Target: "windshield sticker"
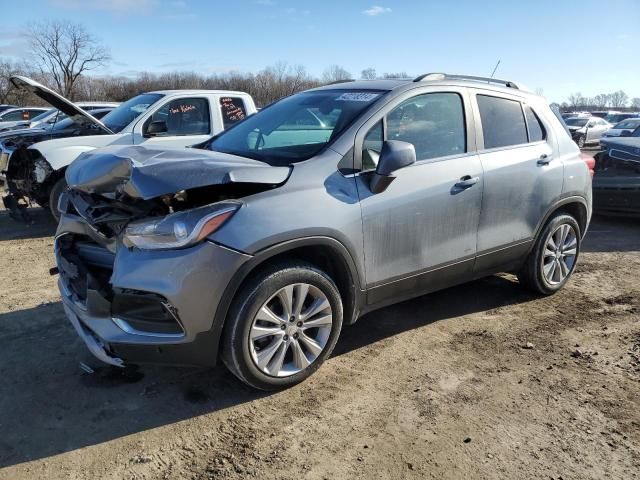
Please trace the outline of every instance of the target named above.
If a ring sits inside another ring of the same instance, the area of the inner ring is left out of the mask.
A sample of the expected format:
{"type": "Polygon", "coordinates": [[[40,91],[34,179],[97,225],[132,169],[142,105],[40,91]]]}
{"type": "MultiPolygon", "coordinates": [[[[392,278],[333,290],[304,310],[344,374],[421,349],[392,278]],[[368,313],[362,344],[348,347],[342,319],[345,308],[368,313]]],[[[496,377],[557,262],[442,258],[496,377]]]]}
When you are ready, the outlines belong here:
{"type": "Polygon", "coordinates": [[[353,92],[344,93],[337,98],[336,101],[346,101],[365,102],[369,102],[376,98],[381,94],[377,93],[353,92]]]}

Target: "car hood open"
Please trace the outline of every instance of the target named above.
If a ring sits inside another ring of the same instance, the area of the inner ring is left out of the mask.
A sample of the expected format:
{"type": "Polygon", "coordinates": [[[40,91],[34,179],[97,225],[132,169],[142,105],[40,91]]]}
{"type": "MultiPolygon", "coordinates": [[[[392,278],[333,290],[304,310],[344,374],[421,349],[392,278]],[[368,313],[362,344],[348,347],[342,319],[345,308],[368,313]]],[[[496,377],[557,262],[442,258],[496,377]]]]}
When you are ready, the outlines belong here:
{"type": "Polygon", "coordinates": [[[164,195],[201,187],[236,183],[241,184],[259,184],[276,186],[285,183],[291,171],[291,167],[274,167],[259,161],[222,153],[189,148],[156,149],[138,146],[113,146],[81,154],[66,170],[66,181],[70,188],[86,193],[99,195],[123,193],[131,198],[147,200],[164,195]]]}
{"type": "Polygon", "coordinates": [[[100,121],[67,99],[45,86],[27,77],[21,76],[13,76],[10,80],[17,89],[26,90],[31,92],[54,107],[58,109],[70,117],[81,116],[87,119],[90,123],[94,124],[109,135],[114,133],[100,121]]]}

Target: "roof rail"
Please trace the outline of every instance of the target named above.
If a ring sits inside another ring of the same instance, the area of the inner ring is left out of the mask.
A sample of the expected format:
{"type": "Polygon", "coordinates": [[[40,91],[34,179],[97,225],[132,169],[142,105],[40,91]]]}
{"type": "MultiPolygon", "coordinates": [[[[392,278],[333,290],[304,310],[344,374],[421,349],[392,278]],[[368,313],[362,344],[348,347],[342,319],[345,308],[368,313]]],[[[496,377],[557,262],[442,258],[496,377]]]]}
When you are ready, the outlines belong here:
{"type": "Polygon", "coordinates": [[[343,83],[353,82],[356,80],[354,79],[340,79],[342,80],[337,80],[324,84],[327,85],[331,85],[343,83]]]}
{"type": "Polygon", "coordinates": [[[494,83],[503,85],[509,88],[520,89],[520,87],[515,82],[487,77],[474,76],[439,73],[428,73],[417,77],[413,80],[414,82],[444,80],[446,79],[455,80],[466,80],[490,83],[494,83]]]}

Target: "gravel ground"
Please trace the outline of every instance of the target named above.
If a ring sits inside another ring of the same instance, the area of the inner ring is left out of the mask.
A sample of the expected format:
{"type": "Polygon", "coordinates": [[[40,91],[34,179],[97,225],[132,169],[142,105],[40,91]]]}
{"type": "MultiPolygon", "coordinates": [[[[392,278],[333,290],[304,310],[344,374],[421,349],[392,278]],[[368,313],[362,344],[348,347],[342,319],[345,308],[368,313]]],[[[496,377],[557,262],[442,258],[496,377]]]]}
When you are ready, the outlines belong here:
{"type": "Polygon", "coordinates": [[[640,479],[640,221],[595,218],[575,275],[565,290],[550,298],[534,297],[519,287],[512,275],[496,276],[389,307],[369,315],[344,331],[333,356],[307,383],[276,394],[257,393],[245,387],[221,366],[213,370],[143,367],[142,378],[124,378],[103,367],[88,375],[79,368],[80,361],[98,367],[65,319],[49,269],[54,263],[51,249],[53,228],[44,211],[36,211],[36,225],[18,227],[0,210],[0,478],[15,480],[39,478],[97,479],[224,478],[296,479],[373,478],[486,478],[640,479]]]}

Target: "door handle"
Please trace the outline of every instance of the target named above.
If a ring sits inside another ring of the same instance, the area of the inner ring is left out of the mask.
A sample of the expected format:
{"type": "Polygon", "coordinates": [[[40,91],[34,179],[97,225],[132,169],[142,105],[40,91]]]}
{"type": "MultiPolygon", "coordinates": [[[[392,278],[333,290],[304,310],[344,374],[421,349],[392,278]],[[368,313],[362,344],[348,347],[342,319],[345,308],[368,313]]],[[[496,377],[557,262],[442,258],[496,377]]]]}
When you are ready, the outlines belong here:
{"type": "Polygon", "coordinates": [[[539,158],[537,162],[538,165],[547,165],[552,161],[553,157],[550,155],[546,154],[542,154],[539,158]]]}
{"type": "Polygon", "coordinates": [[[471,177],[470,175],[466,175],[462,177],[461,177],[459,182],[458,182],[454,185],[456,188],[463,189],[469,188],[478,183],[479,179],[479,177],[471,177]]]}

